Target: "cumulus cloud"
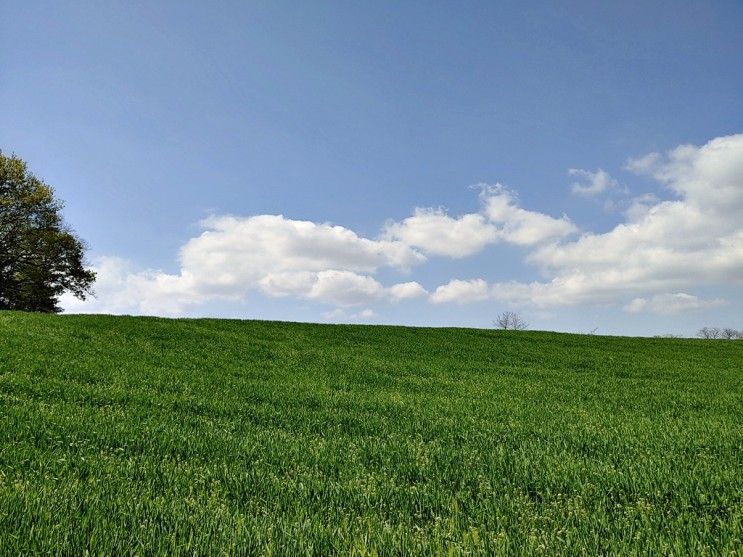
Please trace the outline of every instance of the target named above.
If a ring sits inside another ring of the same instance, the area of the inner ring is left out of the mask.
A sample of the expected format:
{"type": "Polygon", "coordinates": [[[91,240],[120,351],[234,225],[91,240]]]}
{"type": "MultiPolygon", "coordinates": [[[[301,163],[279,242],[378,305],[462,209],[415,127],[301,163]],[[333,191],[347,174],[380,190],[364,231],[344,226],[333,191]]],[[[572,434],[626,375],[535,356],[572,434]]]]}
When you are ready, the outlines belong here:
{"type": "Polygon", "coordinates": [[[444,285],[439,286],[431,295],[431,302],[438,303],[455,302],[459,304],[485,300],[490,296],[488,285],[486,281],[482,279],[464,280],[454,279],[444,285]]]}
{"type": "Polygon", "coordinates": [[[304,296],[311,300],[327,301],[339,306],[351,306],[378,299],[383,296],[385,290],[380,283],[370,276],[361,275],[348,271],[327,270],[317,273],[315,280],[304,296]]]}
{"type": "Polygon", "coordinates": [[[97,276],[94,287],[95,296],[82,301],[69,294],[62,295],[60,302],[66,312],[104,313],[132,313],[152,315],[177,315],[185,309],[203,303],[208,298],[196,288],[197,281],[190,275],[176,276],[152,270],[138,270],[127,260],[117,257],[100,257],[93,266],[97,276]]]}
{"type": "Polygon", "coordinates": [[[667,293],[655,295],[649,298],[635,298],[623,308],[626,311],[632,313],[648,312],[667,315],[675,314],[686,311],[704,309],[716,307],[726,303],[720,299],[702,299],[696,296],[681,292],[676,293],[667,293]]]}
{"type": "MultiPolygon", "coordinates": [[[[489,300],[542,309],[585,304],[621,305],[629,312],[671,313],[707,307],[723,302],[696,298],[692,289],[716,284],[743,285],[743,134],[717,138],[701,146],[683,145],[664,154],[656,153],[628,161],[626,169],[649,177],[666,190],[665,201],[650,193],[630,200],[621,223],[605,233],[581,232],[566,215],[557,217],[523,208],[514,192],[501,185],[481,186],[479,211],[451,217],[444,209],[417,209],[409,218],[385,224],[377,238],[366,238],[343,226],[289,219],[280,215],[214,216],[201,223],[201,233],[187,241],[179,251],[178,271],[141,270],[121,258],[107,257],[97,260],[97,299],[81,302],[65,295],[61,304],[67,311],[103,311],[115,313],[180,314],[211,300],[245,301],[256,293],[271,297],[289,297],[344,308],[367,307],[374,304],[397,303],[426,296],[434,303],[462,303],[489,300]],[[416,280],[382,285],[376,275],[382,270],[406,274],[425,263],[430,255],[454,258],[470,256],[497,242],[519,246],[525,249],[525,261],[542,274],[539,280],[488,283],[484,278],[450,281],[429,292],[416,280]]],[[[583,179],[585,192],[616,187],[608,174],[575,169],[571,173],[583,179]]]]}
{"type": "Polygon", "coordinates": [[[292,296],[343,307],[371,302],[396,302],[427,294],[417,282],[407,282],[385,287],[370,275],[385,266],[405,271],[425,261],[425,256],[401,241],[366,239],[344,227],[288,219],[279,215],[260,215],[244,218],[232,216],[212,217],[202,222],[203,233],[185,243],[180,252],[180,271],[176,275],[152,270],[139,271],[120,258],[102,258],[97,264],[96,298],[83,303],[67,296],[62,303],[67,311],[100,311],[154,314],[177,314],[212,299],[241,300],[246,298],[251,290],[258,290],[270,296],[292,296]]]}
{"type": "Polygon", "coordinates": [[[459,258],[469,256],[480,251],[488,244],[495,242],[498,237],[498,229],[481,214],[466,214],[457,218],[450,217],[441,209],[417,208],[412,216],[405,219],[401,222],[388,223],[385,232],[386,237],[398,240],[408,245],[417,247],[430,254],[459,258]]]}
{"type": "Polygon", "coordinates": [[[328,303],[343,307],[352,306],[376,301],[380,302],[384,301],[397,302],[426,295],[427,291],[418,283],[413,281],[395,284],[389,287],[385,287],[371,276],[359,274],[349,271],[335,270],[331,269],[317,272],[304,271],[267,274],[258,281],[258,286],[265,294],[276,297],[291,296],[328,303]]]}
{"type": "Polygon", "coordinates": [[[372,277],[358,274],[348,271],[327,270],[317,273],[316,279],[309,290],[301,295],[308,299],[331,303],[341,307],[352,306],[377,301],[398,301],[418,297],[427,293],[423,287],[416,282],[411,282],[396,284],[388,288],[384,287],[372,277]]]}
{"type": "Polygon", "coordinates": [[[418,297],[427,295],[428,293],[425,288],[421,286],[418,282],[410,281],[411,282],[399,283],[388,288],[387,291],[390,297],[393,301],[397,301],[416,298],[418,297]]]}
{"type": "Polygon", "coordinates": [[[484,203],[484,211],[489,220],[499,226],[499,237],[506,242],[523,246],[531,246],[556,240],[572,234],[578,231],[577,226],[565,215],[559,218],[555,218],[539,212],[531,211],[519,207],[515,194],[501,185],[485,186],[482,196],[484,203]]]}
{"type": "Polygon", "coordinates": [[[625,211],[625,216],[628,222],[638,222],[642,220],[654,206],[658,205],[660,201],[656,195],[652,193],[647,193],[631,199],[628,206],[625,211]]]}
{"type": "Polygon", "coordinates": [[[579,178],[579,180],[571,184],[571,190],[574,194],[582,196],[595,196],[610,189],[617,189],[620,187],[618,181],[612,177],[605,171],[600,168],[594,172],[587,170],[576,168],[571,168],[568,172],[569,175],[579,178]]]}
{"type": "Polygon", "coordinates": [[[376,319],[377,315],[372,309],[368,308],[355,312],[349,312],[342,308],[336,308],[336,309],[323,313],[323,318],[329,321],[340,322],[346,322],[350,321],[354,322],[359,321],[367,321],[376,319]]]}
{"type": "Polygon", "coordinates": [[[663,155],[657,153],[630,161],[626,168],[651,176],[677,198],[666,202],[650,197],[640,199],[628,210],[625,221],[605,234],[584,233],[577,240],[538,246],[529,253],[526,260],[537,267],[548,281],[498,283],[488,286],[488,298],[537,307],[553,307],[591,303],[615,303],[625,297],[634,295],[639,298],[669,289],[680,289],[713,284],[743,283],[743,134],[714,139],[703,146],[681,146],[663,155]]]}
{"type": "Polygon", "coordinates": [[[361,237],[351,230],[340,226],[288,219],[280,215],[259,215],[248,217],[224,216],[209,218],[202,222],[203,233],[187,242],[182,249],[180,258],[183,269],[208,280],[210,288],[231,287],[247,279],[253,281],[269,272],[341,270],[366,273],[374,272],[381,267],[410,268],[425,261],[425,256],[400,241],[374,240],[361,237]]]}
{"type": "Polygon", "coordinates": [[[578,228],[565,216],[555,218],[545,214],[520,208],[515,194],[500,184],[492,185],[483,185],[480,197],[481,209],[479,213],[470,213],[454,218],[441,209],[417,208],[413,215],[400,222],[391,222],[386,225],[383,237],[423,250],[427,254],[461,258],[475,254],[489,244],[500,242],[529,246],[558,239],[576,232],[578,228]]]}

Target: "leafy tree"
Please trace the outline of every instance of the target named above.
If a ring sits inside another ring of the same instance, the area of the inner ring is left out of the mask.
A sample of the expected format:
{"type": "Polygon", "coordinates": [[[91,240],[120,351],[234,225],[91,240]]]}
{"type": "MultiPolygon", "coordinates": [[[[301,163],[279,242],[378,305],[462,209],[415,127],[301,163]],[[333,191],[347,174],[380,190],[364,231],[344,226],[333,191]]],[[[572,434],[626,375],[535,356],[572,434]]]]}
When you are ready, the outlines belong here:
{"type": "Polygon", "coordinates": [[[7,309],[48,312],[59,312],[58,297],[65,292],[70,292],[82,300],[91,293],[91,286],[95,279],[95,272],[85,268],[84,259],[85,245],[63,221],[61,214],[63,203],[55,198],[53,189],[28,171],[26,163],[15,155],[5,156],[0,151],[0,310],[7,309]]]}
{"type": "Polygon", "coordinates": [[[524,330],[528,328],[528,323],[525,322],[518,313],[507,311],[498,315],[496,319],[493,323],[495,327],[505,330],[524,330]]]}

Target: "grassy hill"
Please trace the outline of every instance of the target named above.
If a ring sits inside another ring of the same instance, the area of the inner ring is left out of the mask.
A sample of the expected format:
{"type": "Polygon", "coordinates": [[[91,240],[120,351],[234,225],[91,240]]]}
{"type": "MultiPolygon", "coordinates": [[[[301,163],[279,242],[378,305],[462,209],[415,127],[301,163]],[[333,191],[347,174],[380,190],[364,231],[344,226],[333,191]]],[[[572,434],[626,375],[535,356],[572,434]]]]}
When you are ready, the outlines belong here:
{"type": "Polygon", "coordinates": [[[0,553],[129,554],[469,554],[651,553],[676,555],[741,551],[743,531],[743,342],[625,338],[530,332],[327,325],[225,320],[177,320],[99,316],[53,316],[0,312],[0,553]]]}

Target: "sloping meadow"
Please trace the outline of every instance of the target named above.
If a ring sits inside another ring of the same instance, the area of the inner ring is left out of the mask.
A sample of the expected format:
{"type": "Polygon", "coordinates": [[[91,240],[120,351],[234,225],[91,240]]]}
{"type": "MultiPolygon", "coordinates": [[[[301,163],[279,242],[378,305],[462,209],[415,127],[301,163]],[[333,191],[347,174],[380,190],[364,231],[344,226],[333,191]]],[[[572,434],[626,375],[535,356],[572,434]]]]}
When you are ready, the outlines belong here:
{"type": "Polygon", "coordinates": [[[743,547],[743,342],[584,336],[538,332],[325,325],[248,321],[40,315],[0,312],[0,554],[107,554],[388,555],[592,554],[607,553],[704,554],[731,553],[743,547]]]}

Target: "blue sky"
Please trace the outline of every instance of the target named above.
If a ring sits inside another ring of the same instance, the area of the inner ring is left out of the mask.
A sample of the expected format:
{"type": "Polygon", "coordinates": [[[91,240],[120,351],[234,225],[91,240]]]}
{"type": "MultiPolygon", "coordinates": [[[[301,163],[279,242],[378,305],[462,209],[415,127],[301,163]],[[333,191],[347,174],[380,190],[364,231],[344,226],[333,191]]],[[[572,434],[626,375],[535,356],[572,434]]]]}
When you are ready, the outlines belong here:
{"type": "Polygon", "coordinates": [[[1,150],[18,154],[66,200],[65,218],[90,245],[90,261],[99,271],[97,298],[83,304],[65,298],[67,310],[488,327],[499,311],[516,309],[536,328],[612,334],[693,334],[701,325],[743,326],[743,94],[743,6],[740,2],[504,3],[243,3],[164,3],[11,2],[5,4],[0,50],[1,150]]]}

